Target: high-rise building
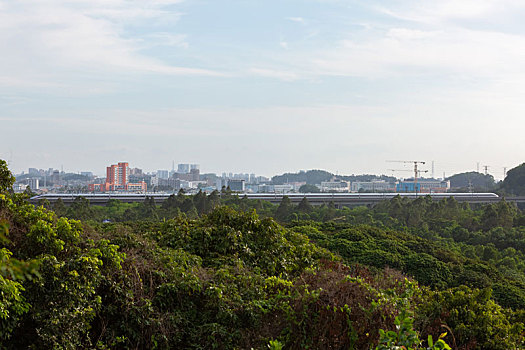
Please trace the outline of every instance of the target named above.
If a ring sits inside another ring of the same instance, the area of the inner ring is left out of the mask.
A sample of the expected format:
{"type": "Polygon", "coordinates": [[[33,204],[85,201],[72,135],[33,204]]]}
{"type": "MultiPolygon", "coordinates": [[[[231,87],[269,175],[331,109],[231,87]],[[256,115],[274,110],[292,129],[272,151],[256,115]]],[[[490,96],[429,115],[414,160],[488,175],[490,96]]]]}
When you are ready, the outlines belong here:
{"type": "Polygon", "coordinates": [[[38,190],[39,188],[39,179],[37,178],[30,178],[28,179],[27,180],[27,184],[30,188],[32,190],[38,190]]]}
{"type": "Polygon", "coordinates": [[[116,165],[112,165],[107,168],[106,184],[110,184],[115,189],[119,189],[119,188],[123,189],[125,188],[129,178],[129,164],[126,162],[121,162],[116,165]]]}
{"type": "Polygon", "coordinates": [[[130,171],[130,175],[138,176],[143,175],[143,173],[142,169],[136,168],[131,168],[130,171]]]}
{"type": "Polygon", "coordinates": [[[200,170],[197,168],[192,168],[190,171],[190,175],[191,181],[196,181],[200,180],[200,170]]]}
{"type": "Polygon", "coordinates": [[[101,184],[90,184],[89,187],[90,191],[94,192],[97,191],[103,192],[112,191],[135,191],[146,192],[147,186],[145,182],[141,181],[137,183],[129,183],[129,166],[127,162],[121,162],[117,164],[107,167],[107,174],[106,178],[105,183],[101,184]]]}
{"type": "Polygon", "coordinates": [[[186,174],[190,172],[190,164],[178,164],[177,171],[179,173],[186,174]]]}
{"type": "Polygon", "coordinates": [[[229,181],[228,179],[228,187],[229,187],[231,191],[238,192],[244,192],[245,190],[245,180],[230,179],[229,181]]]}
{"type": "Polygon", "coordinates": [[[54,170],[51,176],[51,180],[55,186],[59,184],[61,180],[61,178],[59,170],[54,170]]]}
{"type": "Polygon", "coordinates": [[[167,170],[157,170],[157,177],[160,179],[168,179],[169,177],[169,171],[167,170]]]}

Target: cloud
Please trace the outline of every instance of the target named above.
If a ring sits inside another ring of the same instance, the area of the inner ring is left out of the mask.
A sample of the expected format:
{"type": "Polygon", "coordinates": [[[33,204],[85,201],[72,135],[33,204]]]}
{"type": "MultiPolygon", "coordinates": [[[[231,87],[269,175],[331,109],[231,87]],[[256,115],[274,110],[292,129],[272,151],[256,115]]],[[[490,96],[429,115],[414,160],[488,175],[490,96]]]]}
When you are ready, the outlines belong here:
{"type": "Polygon", "coordinates": [[[299,77],[296,73],[290,71],[261,68],[251,68],[247,71],[253,75],[269,78],[275,78],[286,81],[292,81],[300,78],[299,77]]]}
{"type": "Polygon", "coordinates": [[[187,49],[189,47],[189,43],[187,41],[187,35],[179,34],[175,34],[167,32],[158,32],[142,36],[138,40],[142,44],[141,47],[144,48],[149,48],[157,46],[165,46],[178,47],[187,49]]]}
{"type": "Polygon", "coordinates": [[[386,79],[406,77],[432,77],[442,81],[448,79],[480,79],[486,86],[502,80],[522,85],[525,80],[525,68],[522,63],[524,58],[525,36],[516,31],[516,27],[506,25],[516,20],[516,14],[525,12],[525,3],[516,0],[414,1],[397,1],[394,9],[385,5],[369,5],[371,10],[392,16],[397,21],[369,21],[366,29],[347,33],[328,50],[312,53],[310,72],[315,75],[327,75],[360,77],[374,79],[386,79]]]}
{"type": "Polygon", "coordinates": [[[405,76],[457,75],[491,79],[522,79],[525,75],[525,68],[522,64],[524,55],[522,49],[525,45],[525,36],[489,31],[481,31],[459,28],[449,28],[433,31],[416,30],[405,28],[390,28],[378,35],[359,39],[342,39],[330,53],[316,53],[312,62],[318,74],[380,78],[405,76]]]}
{"type": "Polygon", "coordinates": [[[306,22],[304,18],[300,17],[287,17],[286,20],[303,24],[306,24],[306,22]]]}
{"type": "Polygon", "coordinates": [[[396,2],[396,9],[383,5],[375,6],[375,9],[383,13],[402,20],[406,20],[421,23],[426,25],[431,24],[441,24],[453,21],[489,19],[491,21],[507,18],[512,15],[517,11],[521,11],[525,9],[525,2],[517,0],[466,0],[416,1],[408,1],[396,2]]]}
{"type": "Polygon", "coordinates": [[[92,74],[108,72],[112,74],[146,72],[161,74],[222,76],[220,73],[196,67],[183,67],[166,63],[142,53],[144,38],[150,38],[152,43],[176,47],[183,49],[188,46],[185,35],[160,31],[150,28],[150,32],[139,36],[128,30],[128,26],[137,25],[144,21],[158,23],[169,20],[172,26],[182,14],[170,7],[181,1],[130,1],[118,0],[70,1],[46,0],[37,2],[23,1],[8,1],[3,3],[0,12],[0,79],[15,87],[22,85],[38,87],[47,84],[67,84],[74,75],[82,77],[88,72],[92,74]]]}

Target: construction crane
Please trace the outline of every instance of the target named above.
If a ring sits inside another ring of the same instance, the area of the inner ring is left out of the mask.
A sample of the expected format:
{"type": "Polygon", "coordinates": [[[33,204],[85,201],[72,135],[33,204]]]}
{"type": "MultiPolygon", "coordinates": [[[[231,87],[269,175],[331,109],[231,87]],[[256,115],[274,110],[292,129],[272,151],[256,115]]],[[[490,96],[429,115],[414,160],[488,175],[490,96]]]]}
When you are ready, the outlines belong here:
{"type": "MultiPolygon", "coordinates": [[[[387,160],[387,162],[406,163],[413,163],[414,165],[414,191],[417,195],[417,182],[419,173],[424,172],[428,172],[428,170],[423,171],[419,170],[418,169],[418,164],[424,164],[427,162],[423,161],[415,161],[397,160],[387,160]]],[[[396,170],[392,169],[390,170],[397,171],[409,171],[407,170],[396,170]]]]}

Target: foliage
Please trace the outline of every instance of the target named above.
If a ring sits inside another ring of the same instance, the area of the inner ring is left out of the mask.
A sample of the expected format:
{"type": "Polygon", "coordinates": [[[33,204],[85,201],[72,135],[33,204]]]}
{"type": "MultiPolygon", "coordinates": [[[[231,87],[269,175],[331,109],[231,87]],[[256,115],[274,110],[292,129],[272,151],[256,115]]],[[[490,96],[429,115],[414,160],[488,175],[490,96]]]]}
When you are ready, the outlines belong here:
{"type": "Polygon", "coordinates": [[[297,173],[286,173],[282,175],[274,176],[272,178],[272,183],[279,185],[286,183],[293,182],[306,182],[306,184],[319,184],[324,181],[328,181],[334,176],[333,174],[323,170],[309,170],[305,172],[304,171],[297,173]]]}
{"type": "Polygon", "coordinates": [[[391,270],[387,270],[375,275],[367,269],[357,266],[350,268],[338,263],[327,263],[322,266],[319,271],[308,271],[304,273],[292,289],[293,301],[283,312],[288,322],[281,335],[290,349],[302,349],[307,348],[324,349],[333,348],[366,349],[379,341],[379,328],[394,329],[394,319],[400,310],[410,305],[410,301],[418,292],[416,284],[408,280],[400,274],[391,270]]]}
{"type": "Polygon", "coordinates": [[[457,343],[460,348],[465,349],[477,348],[484,349],[510,349],[522,346],[524,326],[522,322],[512,322],[507,315],[507,311],[502,308],[491,299],[491,289],[478,290],[462,286],[460,287],[431,293],[419,307],[417,313],[417,322],[423,332],[434,333],[439,332],[440,325],[445,324],[455,331],[452,339],[452,334],[448,337],[453,343],[457,343]]]}
{"type": "Polygon", "coordinates": [[[450,187],[453,189],[457,189],[462,192],[484,192],[492,190],[495,188],[496,184],[493,176],[489,174],[482,174],[478,172],[464,172],[466,173],[461,173],[451,176],[446,179],[450,181],[450,187]]]}
{"type": "Polygon", "coordinates": [[[525,196],[525,163],[524,163],[508,171],[507,175],[502,184],[502,189],[508,193],[519,196],[525,196]]]}
{"type": "MultiPolygon", "coordinates": [[[[397,316],[394,322],[396,326],[396,331],[385,331],[381,329],[379,330],[380,336],[379,344],[376,348],[376,350],[387,350],[402,349],[409,350],[420,349],[421,341],[417,333],[413,328],[413,319],[405,313],[402,313],[398,316],[397,316]]],[[[434,343],[433,338],[430,334],[427,340],[428,347],[424,348],[428,350],[436,350],[451,349],[449,345],[440,338],[446,336],[446,332],[440,336],[438,340],[434,343]]]]}
{"type": "Polygon", "coordinates": [[[301,186],[300,185],[299,192],[302,193],[317,193],[321,192],[319,188],[316,186],[312,184],[305,184],[301,186]]]}
{"type": "Polygon", "coordinates": [[[333,203],[313,207],[305,198],[298,206],[286,198],[278,205],[235,196],[226,189],[221,192],[188,196],[181,192],[159,205],[151,198],[138,205],[112,201],[105,207],[93,206],[81,197],[68,207],[58,200],[50,209],[48,203],[35,207],[25,202],[26,196],[0,193],[0,346],[8,349],[31,348],[237,349],[323,349],[327,348],[370,349],[448,349],[447,343],[458,349],[524,349],[525,290],[525,216],[518,208],[504,201],[490,205],[469,207],[450,198],[436,203],[426,196],[413,201],[398,197],[371,208],[364,207],[336,209],[333,203]]]}
{"type": "Polygon", "coordinates": [[[0,193],[5,192],[11,189],[13,185],[16,180],[15,178],[8,169],[6,161],[0,159],[0,193]]]}

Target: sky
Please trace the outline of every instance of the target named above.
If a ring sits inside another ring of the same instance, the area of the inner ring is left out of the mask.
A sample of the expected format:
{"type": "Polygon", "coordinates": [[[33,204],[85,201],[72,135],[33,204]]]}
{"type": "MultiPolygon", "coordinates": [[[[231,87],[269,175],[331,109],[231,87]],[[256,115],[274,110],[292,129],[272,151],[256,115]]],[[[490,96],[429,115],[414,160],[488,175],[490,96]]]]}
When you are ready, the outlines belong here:
{"type": "Polygon", "coordinates": [[[15,174],[33,168],[62,168],[71,172],[92,171],[103,176],[106,166],[123,160],[144,170],[171,169],[172,163],[200,163],[202,172],[249,172],[267,176],[307,169],[322,169],[341,174],[373,173],[400,176],[408,174],[387,169],[410,170],[410,165],[386,160],[416,160],[428,162],[421,168],[430,170],[433,160],[436,177],[490,166],[487,171],[501,180],[504,166],[509,169],[525,162],[525,21],[525,2],[518,0],[369,0],[363,1],[341,0],[63,0],[0,0],[0,159],[7,159],[15,174]]]}

